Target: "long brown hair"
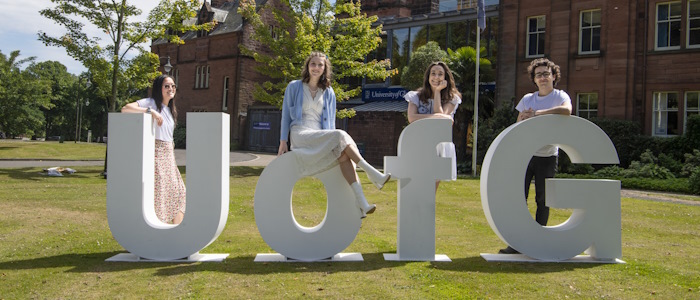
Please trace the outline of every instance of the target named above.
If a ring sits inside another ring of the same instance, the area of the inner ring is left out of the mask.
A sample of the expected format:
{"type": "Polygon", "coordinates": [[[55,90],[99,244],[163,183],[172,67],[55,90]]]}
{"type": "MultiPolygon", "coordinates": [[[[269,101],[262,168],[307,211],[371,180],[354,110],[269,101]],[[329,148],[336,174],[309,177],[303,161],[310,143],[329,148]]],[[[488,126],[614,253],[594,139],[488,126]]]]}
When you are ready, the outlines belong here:
{"type": "Polygon", "coordinates": [[[445,104],[451,101],[456,96],[461,98],[461,95],[456,88],[455,82],[451,71],[447,65],[441,61],[430,63],[427,69],[424,76],[423,86],[417,90],[419,97],[420,101],[424,103],[428,103],[428,99],[433,99],[433,92],[429,82],[430,74],[431,69],[435,66],[441,66],[445,74],[445,79],[447,82],[447,87],[441,90],[440,94],[441,98],[441,104],[445,104]]]}
{"type": "MultiPolygon", "coordinates": [[[[155,101],[159,114],[162,110],[162,106],[163,98],[162,89],[164,82],[166,78],[170,78],[174,83],[174,79],[170,76],[164,74],[157,77],[154,81],[152,87],[152,97],[155,101]]],[[[175,97],[169,101],[168,106],[170,109],[175,123],[177,123],[177,111],[175,103],[175,97]]]]}
{"type": "Polygon", "coordinates": [[[319,57],[323,59],[325,67],[324,72],[321,76],[319,80],[318,85],[320,88],[325,89],[331,85],[332,67],[327,55],[321,52],[313,51],[307,58],[304,63],[302,74],[302,82],[307,83],[310,81],[310,74],[308,70],[308,65],[312,57],[319,57]]]}

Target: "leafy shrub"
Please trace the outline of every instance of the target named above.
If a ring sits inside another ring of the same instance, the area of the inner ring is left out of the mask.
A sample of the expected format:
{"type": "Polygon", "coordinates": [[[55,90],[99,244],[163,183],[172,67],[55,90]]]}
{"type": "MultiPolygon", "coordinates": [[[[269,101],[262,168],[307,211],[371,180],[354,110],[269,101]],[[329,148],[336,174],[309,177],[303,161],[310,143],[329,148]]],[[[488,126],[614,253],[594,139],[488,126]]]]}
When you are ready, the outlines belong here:
{"type": "Polygon", "coordinates": [[[681,174],[681,176],[690,176],[693,171],[699,167],[700,167],[700,150],[696,149],[694,149],[692,155],[691,153],[687,153],[683,156],[685,156],[685,162],[682,167],[681,174]]]}
{"type": "Polygon", "coordinates": [[[495,110],[492,117],[487,120],[480,120],[480,124],[478,130],[477,153],[477,165],[483,165],[483,160],[488,149],[495,138],[505,129],[514,123],[517,119],[518,112],[511,107],[504,105],[495,110]]]}
{"type": "Polygon", "coordinates": [[[184,123],[178,123],[173,133],[174,145],[175,148],[180,149],[186,149],[186,124],[184,123]]]}
{"type": "Polygon", "coordinates": [[[688,184],[691,192],[695,194],[700,194],[700,167],[696,167],[692,172],[688,180],[688,184]]]}
{"type": "MultiPolygon", "coordinates": [[[[641,126],[636,122],[632,121],[602,118],[595,118],[590,120],[602,129],[606,133],[613,143],[617,151],[621,166],[626,168],[631,162],[631,161],[638,157],[639,153],[636,156],[632,155],[637,148],[638,150],[636,141],[641,132],[641,126]]],[[[640,149],[646,149],[644,146],[640,149]]]]}
{"type": "Polygon", "coordinates": [[[684,132],[684,136],[687,142],[686,144],[693,149],[697,149],[700,148],[700,115],[692,115],[687,118],[686,123],[686,127],[684,132]]]}
{"type": "Polygon", "coordinates": [[[401,84],[407,89],[414,90],[422,86],[425,72],[427,67],[432,63],[438,61],[447,62],[448,57],[447,52],[441,49],[437,42],[431,41],[415,50],[411,55],[411,58],[408,64],[401,71],[401,84]]]}
{"type": "Polygon", "coordinates": [[[609,166],[601,169],[593,173],[596,177],[605,178],[611,178],[611,179],[624,177],[624,175],[625,169],[615,165],[611,166],[609,166]]]}
{"type": "Polygon", "coordinates": [[[683,164],[678,160],[677,160],[673,157],[664,153],[660,153],[658,157],[658,164],[661,166],[666,168],[673,173],[677,177],[681,175],[682,167],[683,169],[683,164]]]}

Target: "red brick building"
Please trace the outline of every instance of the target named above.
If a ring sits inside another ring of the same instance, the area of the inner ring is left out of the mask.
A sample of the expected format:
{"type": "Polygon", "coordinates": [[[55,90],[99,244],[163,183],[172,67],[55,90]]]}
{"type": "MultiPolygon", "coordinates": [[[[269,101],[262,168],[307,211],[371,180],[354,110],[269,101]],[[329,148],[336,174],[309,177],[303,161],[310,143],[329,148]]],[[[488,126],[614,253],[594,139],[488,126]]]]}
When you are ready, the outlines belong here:
{"type": "Polygon", "coordinates": [[[497,100],[498,104],[513,105],[526,93],[537,90],[525,71],[532,58],[547,57],[561,66],[562,77],[558,87],[568,92],[574,105],[574,114],[584,117],[601,117],[639,121],[645,134],[660,136],[682,135],[687,115],[699,114],[700,82],[700,0],[613,0],[555,1],[533,0],[500,0],[499,46],[498,57],[497,100]]]}
{"type": "MultiPolygon", "coordinates": [[[[186,112],[225,112],[231,115],[231,144],[243,145],[246,137],[246,120],[248,109],[255,101],[252,94],[254,83],[265,79],[254,70],[255,62],[252,58],[241,53],[238,45],[243,44],[250,49],[260,49],[260,45],[251,39],[252,28],[237,12],[239,0],[212,0],[211,3],[205,1],[195,18],[185,21],[200,24],[214,21],[218,24],[209,32],[187,32],[181,37],[186,43],[182,45],[172,44],[162,39],[153,41],[150,50],[162,58],[161,63],[166,65],[166,57],[173,67],[169,74],[174,77],[178,88],[175,100],[180,113],[178,122],[186,122],[186,112]]],[[[276,1],[256,0],[259,8],[262,4],[279,5],[276,1]]],[[[269,20],[271,16],[262,11],[263,18],[269,20]]]]}

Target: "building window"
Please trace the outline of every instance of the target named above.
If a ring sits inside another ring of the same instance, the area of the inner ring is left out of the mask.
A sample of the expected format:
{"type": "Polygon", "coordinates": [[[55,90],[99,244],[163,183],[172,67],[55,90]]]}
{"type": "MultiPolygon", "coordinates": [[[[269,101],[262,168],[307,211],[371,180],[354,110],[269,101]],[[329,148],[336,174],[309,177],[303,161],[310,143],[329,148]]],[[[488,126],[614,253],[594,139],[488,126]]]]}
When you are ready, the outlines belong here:
{"type": "Polygon", "coordinates": [[[279,40],[279,36],[277,28],[273,25],[269,25],[269,32],[271,37],[275,40],[279,40]]]}
{"type": "Polygon", "coordinates": [[[197,66],[196,68],[195,83],[195,89],[205,88],[209,88],[209,84],[210,70],[209,66],[197,66]]]}
{"type": "Polygon", "coordinates": [[[653,115],[652,119],[653,125],[653,130],[652,134],[656,136],[670,136],[679,134],[678,121],[678,93],[674,92],[655,92],[653,95],[653,115]]]}
{"type": "Polygon", "coordinates": [[[540,57],[544,56],[545,30],[545,16],[540,16],[536,17],[531,17],[527,19],[528,24],[527,29],[528,30],[527,37],[527,57],[540,57]]]}
{"type": "Polygon", "coordinates": [[[200,66],[197,66],[196,69],[195,80],[195,84],[194,88],[196,89],[199,88],[200,84],[200,66]]]}
{"type": "Polygon", "coordinates": [[[588,119],[597,117],[598,107],[598,93],[578,93],[577,96],[577,116],[588,119]]]}
{"type": "Polygon", "coordinates": [[[696,48],[700,47],[700,0],[692,0],[688,2],[688,15],[687,38],[688,48],[696,48]]]}
{"type": "Polygon", "coordinates": [[[223,88],[222,105],[222,111],[227,111],[228,109],[228,104],[229,84],[229,77],[227,76],[225,77],[224,78],[223,88]]]}
{"type": "Polygon", "coordinates": [[[601,15],[601,10],[596,10],[582,11],[580,15],[579,51],[580,54],[591,54],[600,52],[601,15]]]}
{"type": "Polygon", "coordinates": [[[657,5],[656,36],[655,50],[666,50],[679,49],[680,47],[681,23],[681,2],[670,2],[657,5]]]}
{"type": "Polygon", "coordinates": [[[700,91],[685,92],[685,106],[684,131],[685,133],[685,125],[687,121],[690,116],[700,114],[700,91]]]}

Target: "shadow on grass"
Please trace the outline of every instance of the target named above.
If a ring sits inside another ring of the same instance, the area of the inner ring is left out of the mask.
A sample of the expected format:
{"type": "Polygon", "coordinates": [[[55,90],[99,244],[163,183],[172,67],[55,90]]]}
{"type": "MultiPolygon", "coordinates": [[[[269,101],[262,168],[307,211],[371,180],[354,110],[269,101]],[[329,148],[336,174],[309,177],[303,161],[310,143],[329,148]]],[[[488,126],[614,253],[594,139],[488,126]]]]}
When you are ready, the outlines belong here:
{"type": "MultiPolygon", "coordinates": [[[[19,270],[73,267],[65,272],[83,273],[88,272],[116,272],[140,269],[157,269],[156,276],[172,276],[203,271],[241,274],[246,275],[258,275],[279,273],[352,272],[363,272],[400,267],[409,264],[422,264],[426,262],[396,261],[385,261],[382,253],[362,253],[364,262],[254,262],[255,256],[245,256],[229,257],[222,262],[186,263],[156,262],[108,262],[104,260],[125,251],[110,252],[78,254],[67,254],[30,259],[9,261],[0,263],[0,270],[19,270]]],[[[454,259],[450,262],[430,262],[429,268],[447,271],[485,273],[552,273],[597,267],[605,264],[578,263],[518,263],[488,262],[477,256],[454,259]]]]}
{"type": "Polygon", "coordinates": [[[432,262],[431,265],[435,269],[460,272],[503,273],[553,273],[565,271],[569,271],[579,269],[587,269],[608,264],[584,263],[544,263],[534,262],[530,263],[518,262],[489,262],[479,256],[473,257],[469,257],[453,259],[452,262],[432,262]]]}
{"type": "Polygon", "coordinates": [[[230,170],[230,177],[238,178],[260,176],[260,175],[264,169],[264,167],[255,167],[241,166],[237,166],[235,167],[231,167],[230,170]]]}
{"type": "Polygon", "coordinates": [[[0,169],[0,176],[5,175],[13,179],[19,180],[23,180],[38,181],[44,179],[51,178],[55,178],[61,180],[79,179],[94,178],[100,176],[101,170],[88,169],[84,170],[77,170],[77,172],[72,174],[66,174],[61,177],[51,177],[47,176],[45,172],[41,171],[46,168],[36,167],[26,167],[22,168],[0,169]]]}

